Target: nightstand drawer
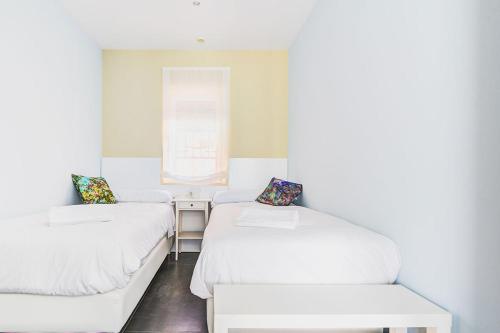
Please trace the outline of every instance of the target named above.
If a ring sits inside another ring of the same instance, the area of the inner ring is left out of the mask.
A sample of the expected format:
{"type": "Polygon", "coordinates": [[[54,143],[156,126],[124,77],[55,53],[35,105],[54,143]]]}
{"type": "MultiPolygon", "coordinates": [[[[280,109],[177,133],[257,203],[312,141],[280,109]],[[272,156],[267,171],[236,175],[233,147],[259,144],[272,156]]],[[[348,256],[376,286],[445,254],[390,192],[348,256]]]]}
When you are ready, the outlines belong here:
{"type": "Polygon", "coordinates": [[[179,201],[175,203],[178,205],[178,209],[204,209],[206,204],[205,202],[189,201],[179,201]]]}

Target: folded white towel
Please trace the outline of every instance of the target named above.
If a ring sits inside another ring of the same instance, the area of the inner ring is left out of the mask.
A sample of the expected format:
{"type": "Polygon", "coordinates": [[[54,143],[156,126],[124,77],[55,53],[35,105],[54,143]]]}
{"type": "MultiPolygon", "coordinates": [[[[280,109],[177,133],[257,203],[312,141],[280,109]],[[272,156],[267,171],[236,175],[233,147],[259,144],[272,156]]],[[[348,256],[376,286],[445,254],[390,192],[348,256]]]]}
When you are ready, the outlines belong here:
{"type": "Polygon", "coordinates": [[[299,215],[297,210],[284,210],[257,208],[244,208],[240,215],[236,220],[234,224],[238,226],[249,227],[277,228],[280,229],[295,229],[299,221],[299,215]]]}
{"type": "Polygon", "coordinates": [[[50,208],[49,215],[49,226],[55,226],[74,225],[76,224],[98,222],[108,222],[113,220],[113,216],[110,211],[109,205],[97,204],[89,204],[85,205],[75,205],[55,207],[50,208]]]}

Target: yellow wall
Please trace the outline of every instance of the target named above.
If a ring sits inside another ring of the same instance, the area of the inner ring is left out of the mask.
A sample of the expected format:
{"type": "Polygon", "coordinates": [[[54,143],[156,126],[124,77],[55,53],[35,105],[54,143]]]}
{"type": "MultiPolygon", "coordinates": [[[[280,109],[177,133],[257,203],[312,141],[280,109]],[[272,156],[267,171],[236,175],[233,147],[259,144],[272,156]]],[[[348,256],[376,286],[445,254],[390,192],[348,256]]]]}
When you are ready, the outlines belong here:
{"type": "Polygon", "coordinates": [[[170,51],[154,50],[148,51],[104,50],[103,55],[103,157],[161,157],[162,83],[162,67],[202,67],[231,67],[231,104],[230,157],[287,157],[288,97],[288,60],[287,51],[170,51]]]}

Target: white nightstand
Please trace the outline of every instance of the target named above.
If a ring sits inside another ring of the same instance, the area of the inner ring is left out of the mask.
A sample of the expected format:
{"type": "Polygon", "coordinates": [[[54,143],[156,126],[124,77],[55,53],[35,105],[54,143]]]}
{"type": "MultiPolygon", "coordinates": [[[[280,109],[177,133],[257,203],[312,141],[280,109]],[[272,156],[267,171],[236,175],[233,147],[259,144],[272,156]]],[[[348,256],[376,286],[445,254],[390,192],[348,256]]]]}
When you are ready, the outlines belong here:
{"type": "Polygon", "coordinates": [[[204,226],[208,225],[209,213],[209,204],[211,201],[211,199],[202,197],[200,198],[195,198],[187,196],[179,196],[174,199],[175,204],[176,218],[176,240],[175,238],[176,245],[175,260],[178,260],[178,256],[180,244],[180,240],[184,240],[188,239],[195,240],[199,240],[203,239],[204,230],[196,231],[182,231],[182,211],[199,211],[204,213],[204,226]]]}

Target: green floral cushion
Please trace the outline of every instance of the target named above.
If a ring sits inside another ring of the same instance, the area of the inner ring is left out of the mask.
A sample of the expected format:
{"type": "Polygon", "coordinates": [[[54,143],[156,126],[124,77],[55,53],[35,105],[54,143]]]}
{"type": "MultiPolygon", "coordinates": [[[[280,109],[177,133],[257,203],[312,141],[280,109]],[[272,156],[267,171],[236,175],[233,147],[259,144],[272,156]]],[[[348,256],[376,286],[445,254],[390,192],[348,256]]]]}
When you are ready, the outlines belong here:
{"type": "Polygon", "coordinates": [[[80,197],[82,203],[87,204],[115,204],[116,200],[108,184],[104,178],[100,177],[88,177],[72,174],[72,180],[74,185],[80,197]]]}

